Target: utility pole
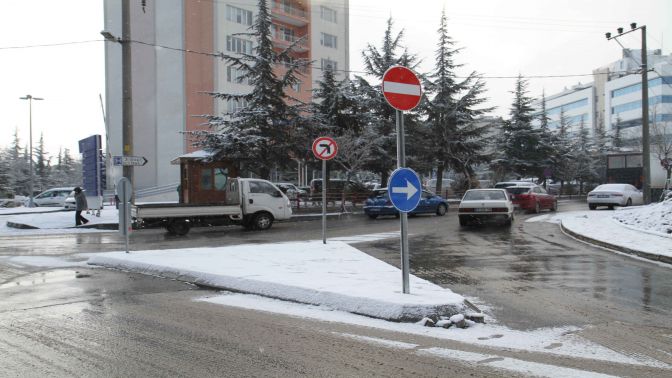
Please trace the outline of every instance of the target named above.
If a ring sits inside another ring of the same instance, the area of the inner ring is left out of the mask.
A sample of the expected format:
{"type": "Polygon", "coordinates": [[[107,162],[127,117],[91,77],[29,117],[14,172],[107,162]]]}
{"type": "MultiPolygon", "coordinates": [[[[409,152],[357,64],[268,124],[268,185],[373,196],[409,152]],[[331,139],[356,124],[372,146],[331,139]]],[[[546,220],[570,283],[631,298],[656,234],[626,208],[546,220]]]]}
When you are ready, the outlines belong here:
{"type": "Polygon", "coordinates": [[[29,160],[30,180],[29,191],[30,189],[29,198],[29,207],[34,207],[34,181],[33,158],[33,152],[32,139],[33,141],[32,132],[32,100],[44,100],[43,98],[35,97],[29,94],[24,97],[20,97],[20,99],[29,101],[29,160]]]}
{"type": "MultiPolygon", "coordinates": [[[[122,0],[122,38],[121,42],[122,46],[122,118],[122,141],[123,149],[122,154],[125,156],[132,156],[133,154],[132,93],[131,58],[131,29],[130,6],[130,0],[122,0]]],[[[123,176],[131,181],[131,186],[134,181],[133,172],[133,166],[123,166],[123,176]]]]}
{"type": "Polygon", "coordinates": [[[649,115],[648,86],[648,60],[646,40],[646,26],[644,25],[637,27],[637,23],[630,23],[631,30],[624,32],[622,27],[617,28],[618,35],[613,36],[608,31],[605,35],[608,40],[615,39],[623,35],[633,32],[637,30],[641,30],[641,81],[642,125],[642,150],[643,180],[642,187],[644,204],[649,204],[651,201],[650,178],[651,180],[650,159],[649,115]]]}

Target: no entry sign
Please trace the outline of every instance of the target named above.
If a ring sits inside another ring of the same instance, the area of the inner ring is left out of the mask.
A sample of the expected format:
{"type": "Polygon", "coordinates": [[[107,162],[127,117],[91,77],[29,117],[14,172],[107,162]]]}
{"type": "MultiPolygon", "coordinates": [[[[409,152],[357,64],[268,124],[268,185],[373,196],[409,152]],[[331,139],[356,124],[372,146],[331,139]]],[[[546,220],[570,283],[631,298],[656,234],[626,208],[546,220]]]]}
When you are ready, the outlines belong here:
{"type": "Polygon", "coordinates": [[[384,74],[382,88],[384,96],[387,102],[394,108],[401,111],[407,111],[416,107],[421,99],[422,89],[419,79],[414,72],[407,68],[402,66],[395,66],[388,69],[384,74]]]}
{"type": "Polygon", "coordinates": [[[338,151],[338,147],[334,139],[327,137],[319,137],[314,141],[312,146],[312,150],[316,158],[323,160],[329,160],[335,157],[338,151]]]}

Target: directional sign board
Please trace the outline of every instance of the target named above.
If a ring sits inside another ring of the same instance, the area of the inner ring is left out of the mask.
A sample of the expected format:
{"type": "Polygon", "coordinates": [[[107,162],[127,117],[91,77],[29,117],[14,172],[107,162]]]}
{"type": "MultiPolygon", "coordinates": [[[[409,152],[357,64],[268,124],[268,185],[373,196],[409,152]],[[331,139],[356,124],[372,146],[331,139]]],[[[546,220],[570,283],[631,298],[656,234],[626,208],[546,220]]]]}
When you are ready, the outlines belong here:
{"type": "Polygon", "coordinates": [[[422,187],[418,176],[411,168],[397,168],[392,174],[388,182],[388,195],[394,207],[401,212],[407,213],[415,209],[419,203],[422,193],[422,187]]]}
{"type": "Polygon", "coordinates": [[[319,137],[314,141],[312,146],[312,150],[316,158],[323,160],[329,160],[335,157],[338,151],[338,147],[334,139],[327,137],[319,137]]]}
{"type": "Polygon", "coordinates": [[[385,73],[383,77],[382,91],[388,103],[394,108],[401,111],[407,111],[416,107],[420,101],[422,93],[422,88],[419,79],[412,70],[402,66],[395,66],[388,69],[385,73]]]}
{"type": "Polygon", "coordinates": [[[149,161],[145,157],[139,156],[113,156],[113,166],[143,166],[149,161]]]}

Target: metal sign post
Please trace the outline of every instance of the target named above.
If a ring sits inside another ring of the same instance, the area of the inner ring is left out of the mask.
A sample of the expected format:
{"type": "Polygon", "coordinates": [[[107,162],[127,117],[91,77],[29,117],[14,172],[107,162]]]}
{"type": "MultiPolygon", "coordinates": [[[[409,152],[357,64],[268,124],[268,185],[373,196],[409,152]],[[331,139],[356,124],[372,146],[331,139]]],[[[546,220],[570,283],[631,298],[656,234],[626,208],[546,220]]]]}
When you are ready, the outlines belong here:
{"type": "Polygon", "coordinates": [[[119,232],[125,239],[125,249],[126,253],[129,253],[129,239],[132,228],[131,215],[131,205],[130,201],[132,196],[132,187],[129,179],[122,177],[117,184],[117,190],[121,204],[119,207],[119,232]]]}
{"type": "Polygon", "coordinates": [[[326,161],[335,157],[338,151],[338,145],[331,137],[318,137],[313,143],[312,150],[316,158],[322,160],[322,234],[323,244],[326,244],[326,192],[327,188],[326,171],[326,161]]]}
{"type": "MultiPolygon", "coordinates": [[[[420,101],[422,93],[421,83],[413,71],[405,67],[399,66],[395,66],[388,69],[383,76],[382,90],[386,100],[396,111],[397,150],[398,170],[404,168],[406,164],[405,157],[405,140],[403,118],[403,111],[411,110],[417,106],[420,101]]],[[[410,270],[408,240],[408,221],[407,210],[402,210],[395,205],[400,212],[401,263],[402,271],[403,293],[410,294],[409,275],[410,270]]],[[[394,173],[390,178],[388,185],[388,189],[391,200],[393,185],[392,180],[394,173]]],[[[411,210],[418,206],[416,201],[411,210]]],[[[409,201],[412,196],[408,196],[409,201]]]]}

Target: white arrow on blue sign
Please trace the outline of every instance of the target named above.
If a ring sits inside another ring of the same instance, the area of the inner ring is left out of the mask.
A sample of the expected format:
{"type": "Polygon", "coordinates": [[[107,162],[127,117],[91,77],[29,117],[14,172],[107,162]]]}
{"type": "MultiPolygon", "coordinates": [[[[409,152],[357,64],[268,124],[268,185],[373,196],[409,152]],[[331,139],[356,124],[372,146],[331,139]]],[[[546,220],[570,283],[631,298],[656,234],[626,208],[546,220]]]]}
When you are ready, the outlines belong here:
{"type": "Polygon", "coordinates": [[[394,207],[401,212],[407,213],[415,209],[420,202],[422,190],[419,176],[411,168],[398,168],[392,173],[388,182],[388,195],[394,207]]]}

